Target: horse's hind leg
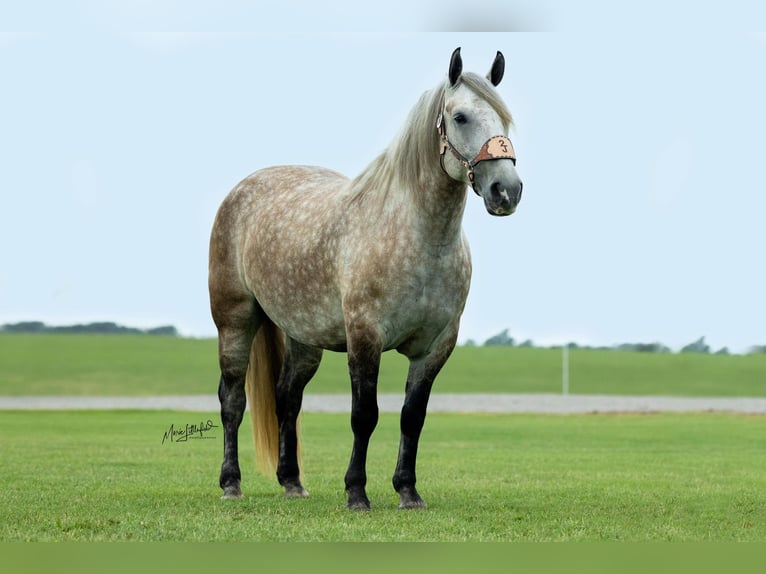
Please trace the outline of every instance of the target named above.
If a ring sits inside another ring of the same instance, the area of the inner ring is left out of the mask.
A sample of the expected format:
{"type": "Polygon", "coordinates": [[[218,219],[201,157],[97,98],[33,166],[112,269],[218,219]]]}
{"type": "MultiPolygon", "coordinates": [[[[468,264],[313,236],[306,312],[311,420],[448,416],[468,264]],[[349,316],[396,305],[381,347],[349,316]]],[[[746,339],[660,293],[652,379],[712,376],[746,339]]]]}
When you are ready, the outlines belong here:
{"type": "Polygon", "coordinates": [[[288,337],[286,343],[285,356],[276,391],[276,402],[279,427],[279,459],[277,473],[278,481],[284,488],[286,497],[301,497],[309,495],[301,484],[297,450],[298,443],[297,430],[297,418],[301,409],[304,388],[315,373],[321,361],[322,349],[304,345],[288,337]]]}
{"type": "Polygon", "coordinates": [[[251,298],[244,298],[236,304],[231,306],[225,315],[214,316],[218,328],[219,350],[219,360],[221,375],[218,392],[221,408],[221,418],[224,430],[224,456],[219,481],[220,486],[223,490],[223,498],[238,498],[242,496],[240,485],[241,475],[238,459],[238,430],[242,420],[246,405],[245,381],[252,342],[258,326],[255,300],[251,298]]]}

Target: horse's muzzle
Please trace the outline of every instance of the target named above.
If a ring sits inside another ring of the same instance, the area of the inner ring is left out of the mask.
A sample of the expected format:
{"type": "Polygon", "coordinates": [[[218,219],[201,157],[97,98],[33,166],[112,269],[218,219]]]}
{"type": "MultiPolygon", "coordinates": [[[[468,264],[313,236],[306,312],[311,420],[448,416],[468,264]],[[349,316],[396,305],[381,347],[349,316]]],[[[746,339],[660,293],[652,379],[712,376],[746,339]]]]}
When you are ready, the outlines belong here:
{"type": "Polygon", "coordinates": [[[486,193],[482,194],[487,211],[492,215],[497,216],[506,216],[515,212],[517,206],[521,199],[523,186],[521,180],[516,179],[513,183],[500,181],[496,181],[492,183],[486,193]]]}

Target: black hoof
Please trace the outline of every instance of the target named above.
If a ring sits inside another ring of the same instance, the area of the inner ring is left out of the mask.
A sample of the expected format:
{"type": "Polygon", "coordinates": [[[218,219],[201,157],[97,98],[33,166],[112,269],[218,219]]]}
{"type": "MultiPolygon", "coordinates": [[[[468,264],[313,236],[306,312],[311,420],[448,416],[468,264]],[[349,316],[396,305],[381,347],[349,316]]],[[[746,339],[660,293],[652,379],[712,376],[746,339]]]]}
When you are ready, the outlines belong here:
{"type": "Polygon", "coordinates": [[[358,500],[354,501],[349,501],[347,504],[347,509],[360,512],[367,512],[371,510],[371,503],[367,500],[358,500]]]}
{"type": "Polygon", "coordinates": [[[399,490],[400,498],[400,502],[398,506],[399,509],[426,509],[427,507],[426,503],[419,495],[414,487],[403,487],[399,490]]]}
{"type": "Polygon", "coordinates": [[[418,500],[409,500],[405,501],[401,500],[397,508],[404,510],[419,509],[427,509],[427,505],[424,500],[420,499],[418,500]]]}
{"type": "Polygon", "coordinates": [[[354,489],[348,491],[348,497],[347,508],[356,511],[368,511],[372,508],[370,502],[363,489],[354,489]]]}
{"type": "Polygon", "coordinates": [[[305,498],[309,496],[308,491],[299,483],[297,484],[292,484],[284,485],[285,497],[288,498],[305,498]]]}
{"type": "Polygon", "coordinates": [[[225,500],[240,499],[243,497],[239,484],[230,485],[223,488],[223,494],[221,498],[225,500]]]}

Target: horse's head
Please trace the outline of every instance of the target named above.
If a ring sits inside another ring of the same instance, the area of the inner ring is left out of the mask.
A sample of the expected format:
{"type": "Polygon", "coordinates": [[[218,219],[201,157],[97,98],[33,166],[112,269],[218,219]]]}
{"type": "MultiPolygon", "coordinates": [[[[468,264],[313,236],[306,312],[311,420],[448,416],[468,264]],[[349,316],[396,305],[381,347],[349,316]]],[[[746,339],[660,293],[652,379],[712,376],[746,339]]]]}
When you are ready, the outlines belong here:
{"type": "Polygon", "coordinates": [[[436,128],[441,140],[441,160],[443,169],[452,179],[465,182],[473,187],[474,191],[484,199],[485,207],[490,214],[500,216],[513,214],[521,198],[523,186],[515,167],[516,161],[514,149],[507,135],[511,120],[510,114],[494,88],[502,79],[504,72],[504,57],[499,51],[486,79],[474,74],[463,74],[459,47],[452,54],[449,72],[449,85],[445,89],[436,128]]]}

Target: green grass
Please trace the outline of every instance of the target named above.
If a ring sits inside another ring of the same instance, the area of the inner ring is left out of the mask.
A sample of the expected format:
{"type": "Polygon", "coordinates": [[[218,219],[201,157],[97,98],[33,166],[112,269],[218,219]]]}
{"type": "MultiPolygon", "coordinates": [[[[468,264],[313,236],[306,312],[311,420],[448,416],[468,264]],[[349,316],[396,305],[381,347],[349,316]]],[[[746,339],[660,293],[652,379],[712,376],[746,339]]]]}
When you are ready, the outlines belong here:
{"type": "MultiPolygon", "coordinates": [[[[37,335],[0,334],[0,395],[133,395],[212,394],[218,389],[217,341],[141,336],[37,335]]],[[[654,354],[608,351],[572,350],[570,354],[570,390],[577,394],[615,394],[705,396],[766,396],[766,355],[727,356],[654,354]]],[[[517,393],[556,393],[561,391],[561,352],[557,350],[509,348],[458,347],[437,380],[434,392],[517,393]]],[[[320,369],[308,388],[310,393],[348,393],[349,385],[345,354],[326,352],[320,369]]],[[[406,378],[407,360],[395,353],[386,353],[382,362],[379,392],[401,392],[406,378]]]]}
{"type": "Polygon", "coordinates": [[[161,445],[163,433],[172,424],[192,423],[208,416],[196,412],[5,412],[0,415],[0,484],[0,540],[293,541],[441,540],[446,541],[702,541],[765,540],[766,528],[766,417],[694,414],[684,415],[554,416],[536,415],[492,416],[431,414],[427,420],[419,462],[419,487],[430,508],[423,512],[401,512],[390,483],[397,451],[398,422],[395,416],[383,415],[370,448],[368,492],[374,505],[371,513],[357,514],[344,509],[343,478],[352,440],[347,415],[305,414],[303,423],[305,483],[312,496],[304,500],[284,500],[275,480],[255,474],[248,425],[243,423],[241,454],[245,500],[220,501],[217,477],[222,449],[220,429],[215,429],[216,440],[161,445]]]}

